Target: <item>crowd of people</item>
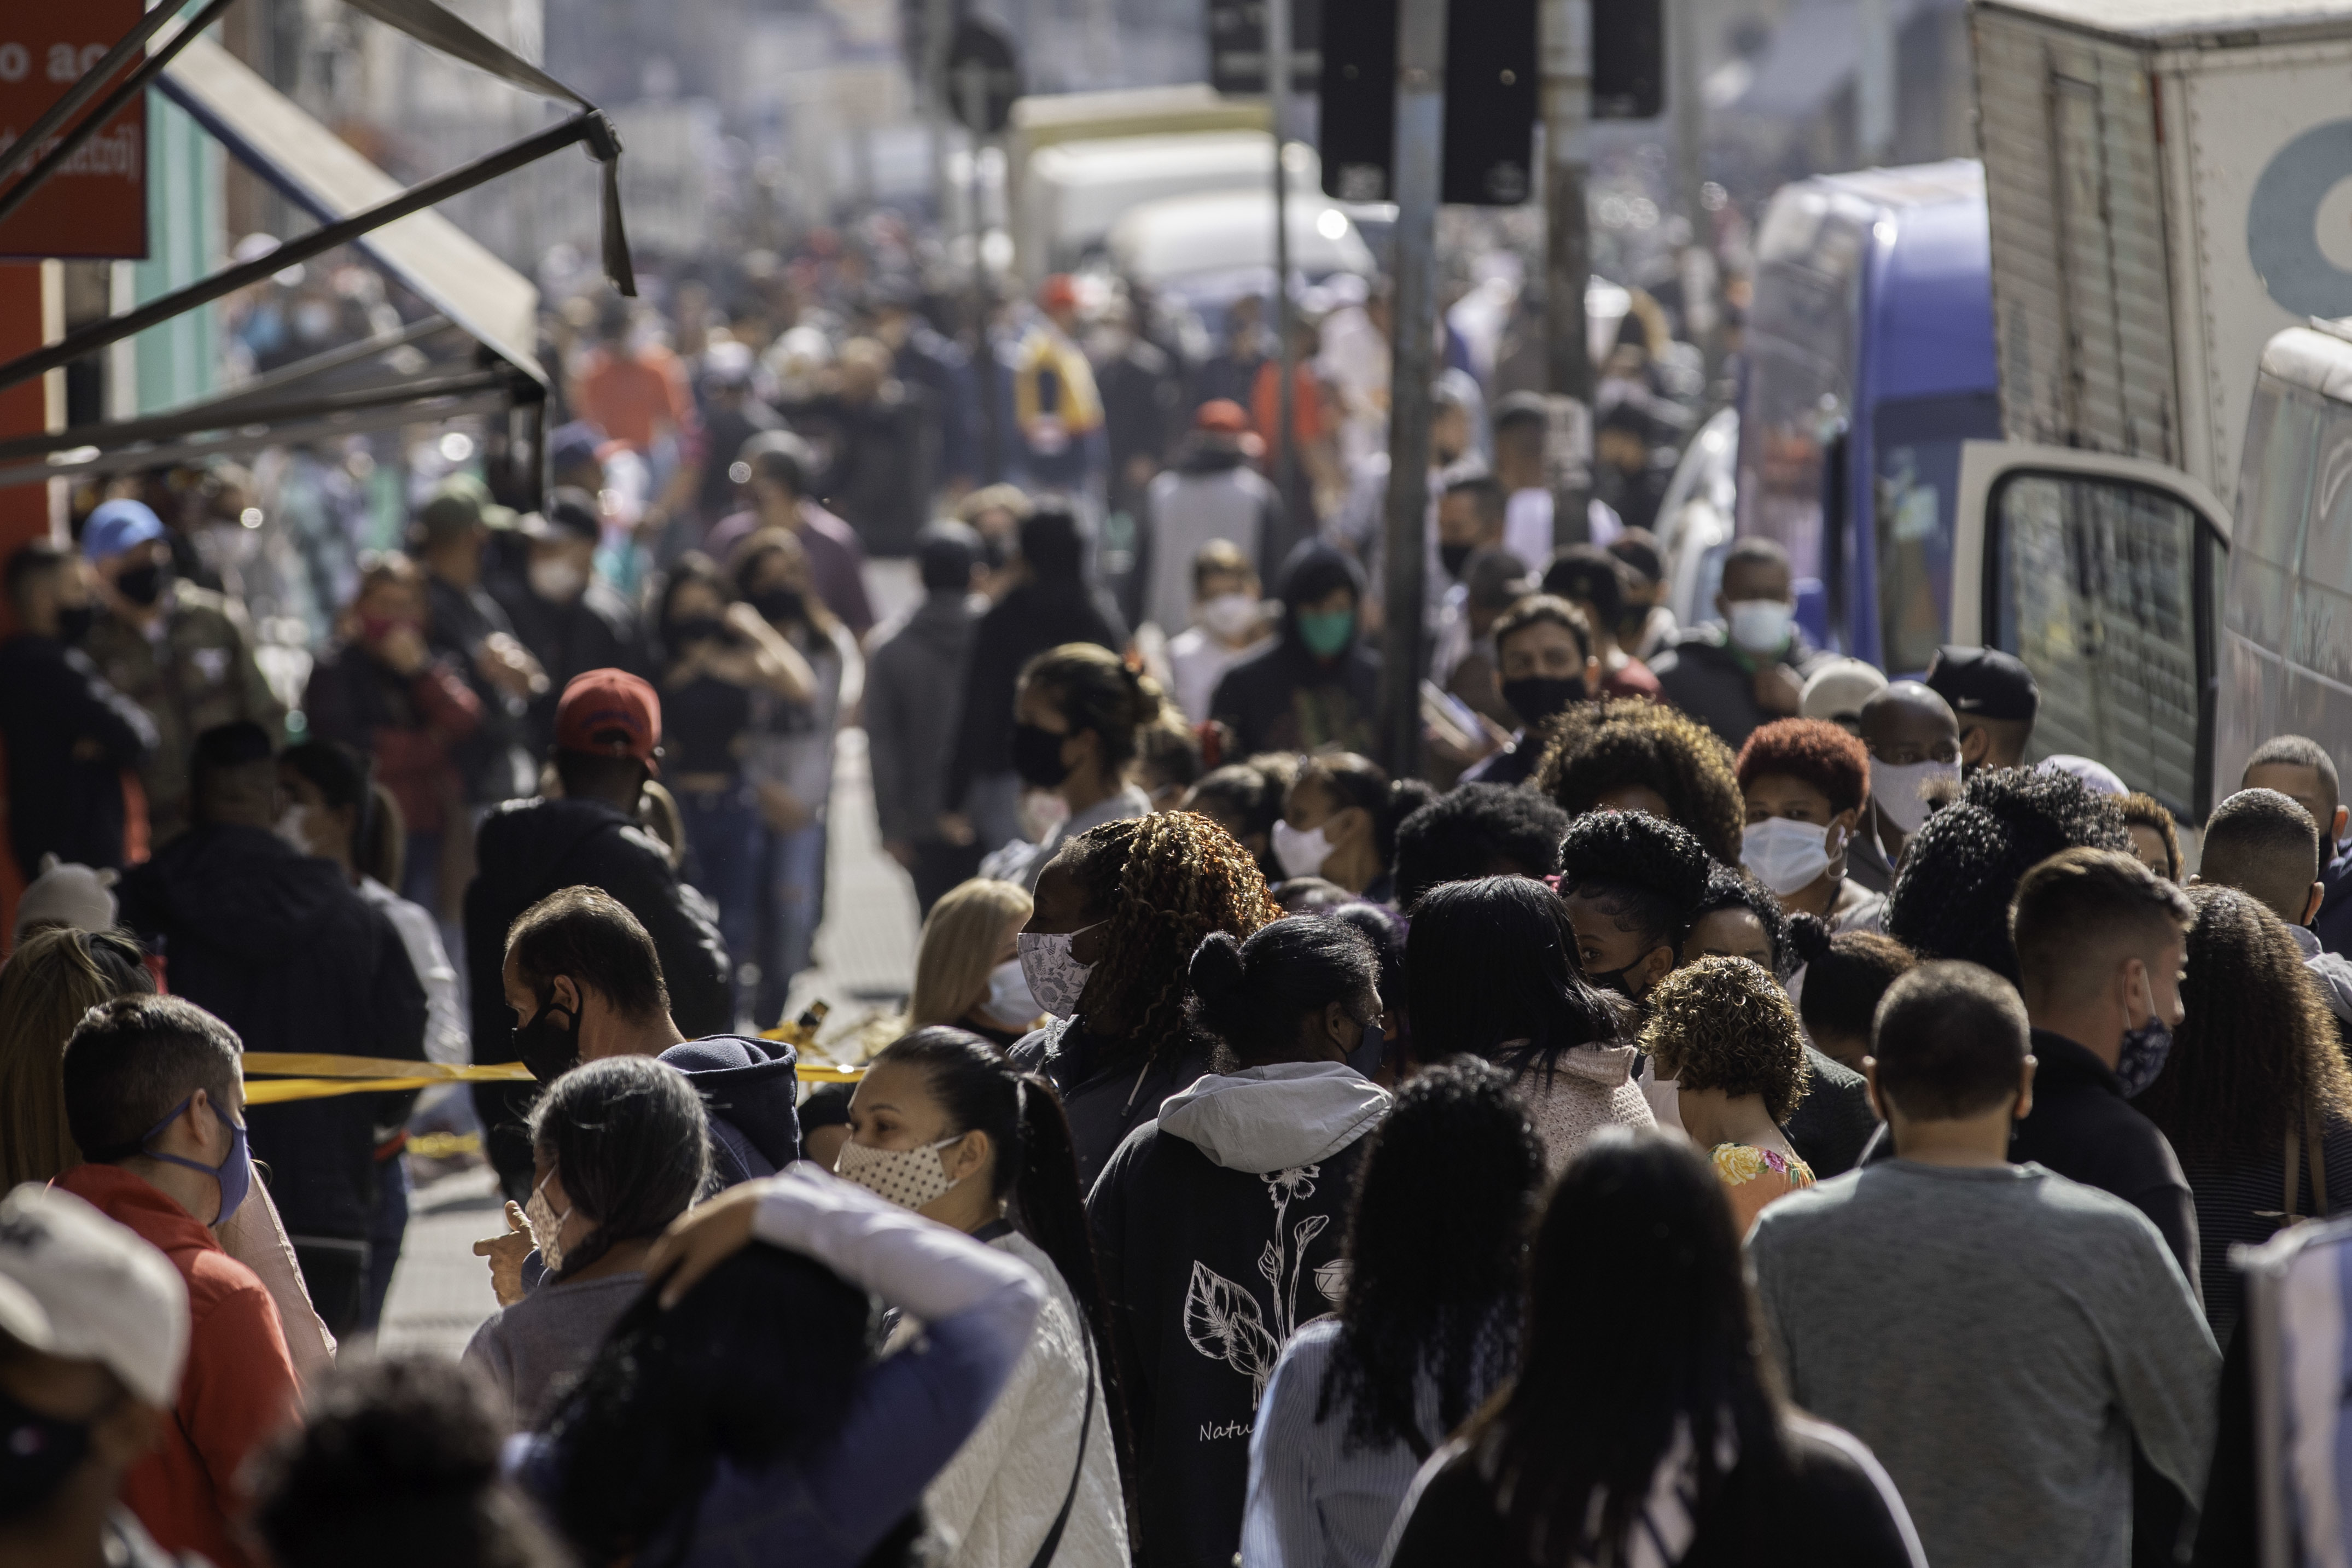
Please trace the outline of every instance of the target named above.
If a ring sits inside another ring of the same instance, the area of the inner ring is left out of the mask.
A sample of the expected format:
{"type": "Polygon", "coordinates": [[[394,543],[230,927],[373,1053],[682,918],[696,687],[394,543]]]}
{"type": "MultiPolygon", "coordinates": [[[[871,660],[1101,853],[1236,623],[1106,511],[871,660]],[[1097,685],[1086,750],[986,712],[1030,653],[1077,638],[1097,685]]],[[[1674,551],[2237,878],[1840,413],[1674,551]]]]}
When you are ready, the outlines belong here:
{"type": "Polygon", "coordinates": [[[1442,384],[1431,463],[1428,767],[1396,778],[1372,758],[1382,613],[1378,450],[1351,453],[1341,390],[1314,462],[1272,461],[1261,339],[1193,370],[1141,352],[1132,308],[1056,279],[1003,361],[1008,482],[973,486],[969,367],[887,278],[859,295],[863,335],[751,340],[706,318],[684,359],[615,311],[582,334],[544,504],[518,517],[463,478],[423,497],[404,549],[369,558],[295,702],[263,674],[235,599],[175,573],[174,521],[127,493],[8,559],[0,706],[17,899],[0,1024],[0,1561],[38,1565],[871,1563],[1244,1566],[2250,1563],[2256,1531],[2246,1301],[2230,1255],[2352,1195],[2352,858],[2336,763],[2308,738],[2280,736],[2221,788],[2199,842],[2094,758],[2039,756],[2032,674],[1998,649],[1948,646],[1914,680],[1811,647],[1778,547],[1737,540],[1706,624],[1676,627],[1647,519],[1600,508],[1556,550],[1541,402],[1442,384]],[[839,737],[862,729],[879,834],[924,913],[901,1027],[852,1072],[808,1071],[783,1019],[821,920],[839,737]],[[425,1116],[479,1131],[504,1223],[478,1243],[486,1317],[457,1364],[344,1354],[381,1322],[407,1217],[405,1139],[425,1116]],[[520,1067],[419,1103],[400,1063],[520,1067]],[[608,464],[652,475],[617,552],[608,464]],[[321,1054],[374,1073],[320,1094],[321,1054]],[[1151,442],[1116,427],[1138,405],[1166,421],[1151,442]]]}

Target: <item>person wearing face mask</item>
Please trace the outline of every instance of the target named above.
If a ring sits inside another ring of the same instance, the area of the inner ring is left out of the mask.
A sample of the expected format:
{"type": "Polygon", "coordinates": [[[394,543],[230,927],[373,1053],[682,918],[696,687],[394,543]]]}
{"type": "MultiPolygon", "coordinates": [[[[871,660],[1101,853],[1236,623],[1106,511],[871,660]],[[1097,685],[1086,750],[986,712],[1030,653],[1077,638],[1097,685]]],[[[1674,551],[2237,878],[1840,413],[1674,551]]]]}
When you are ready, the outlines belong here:
{"type": "Polygon", "coordinates": [[[541,512],[525,515],[517,528],[528,542],[528,571],[520,583],[503,577],[489,583],[490,591],[510,620],[515,635],[547,674],[547,687],[529,700],[527,735],[532,756],[543,756],[553,741],[555,711],[562,689],[577,675],[592,669],[617,667],[643,675],[650,673],[648,652],[636,612],[628,601],[594,569],[602,526],[596,497],[582,489],[561,487],[551,493],[541,512]]]}
{"type": "Polygon", "coordinates": [[[661,1233],[703,1193],[710,1176],[706,1112],[692,1082],[674,1069],[644,1057],[622,1056],[585,1063],[557,1079],[533,1108],[529,1128],[534,1156],[534,1186],[524,1214],[547,1273],[539,1289],[527,1292],[494,1266],[492,1282],[502,1310],[477,1328],[462,1357],[487,1375],[513,1428],[537,1427],[559,1387],[584,1366],[614,1322],[646,1288],[645,1260],[661,1233]]]}
{"type": "Polygon", "coordinates": [[[1250,854],[1207,816],[1174,811],[1107,823],[1069,839],[1037,876],[1034,913],[1015,941],[1029,994],[1049,1020],[1012,1047],[1011,1059],[1046,1076],[1064,1098],[1082,1180],[1089,1185],[1123,1138],[1209,1066],[1209,1045],[1183,1011],[1185,977],[1194,948],[1213,930],[1243,939],[1280,915],[1250,854]]]}
{"type": "Polygon", "coordinates": [[[1706,891],[1711,862],[1696,840],[1678,827],[1638,810],[1594,810],[1574,820],[1561,843],[1559,890],[1573,936],[1577,967],[1586,981],[1638,1003],[1680,963],[1685,940],[1706,891]]]}
{"type": "Polygon", "coordinates": [[[45,858],[118,871],[125,863],[126,807],[122,776],[138,769],[159,743],[155,723],[142,707],[109,685],[81,646],[95,621],[92,573],[84,559],[45,539],[24,546],[8,559],[1,584],[16,620],[16,633],[0,643],[0,734],[6,754],[8,845],[24,883],[38,875],[45,858]]]}
{"type": "MultiPolygon", "coordinates": [[[[297,848],[278,831],[286,804],[269,736],[257,725],[233,723],[198,737],[192,765],[194,825],[123,877],[120,921],[166,959],[169,990],[223,1019],[256,1052],[313,1052],[326,1050],[369,1058],[423,1060],[428,1015],[426,998],[395,925],[355,891],[344,868],[297,848]]],[[[258,1106],[250,1114],[254,1151],[274,1171],[274,1191],[311,1298],[331,1332],[343,1335],[359,1324],[366,1306],[371,1228],[379,1209],[378,1129],[404,1123],[415,1094],[352,1094],[258,1106]]]]}
{"type": "Polygon", "coordinates": [[[1171,640],[1190,623],[1192,606],[1210,598],[1200,587],[1200,563],[1207,549],[1221,543],[1237,554],[1242,570],[1252,570],[1283,532],[1282,504],[1272,483],[1249,464],[1248,413],[1235,402],[1220,398],[1202,404],[1175,465],[1151,480],[1147,493],[1141,573],[1144,584],[1141,619],[1157,623],[1171,640]]]}
{"type": "Polygon", "coordinates": [[[1212,696],[1225,670],[1268,647],[1270,635],[1257,573],[1238,547],[1222,538],[1202,545],[1192,562],[1193,623],[1170,639],[1167,656],[1172,681],[1172,695],[1189,724],[1207,722],[1212,696]]]}
{"type": "Polygon", "coordinates": [[[1465,771],[1462,782],[1517,785],[1531,780],[1543,755],[1542,733],[1554,717],[1591,699],[1600,669],[1586,614],[1567,601],[1548,593],[1527,596],[1507,612],[1494,628],[1500,695],[1519,724],[1507,745],[1465,771]]]}
{"type": "Polygon", "coordinates": [[[385,553],[363,568],[352,603],[340,620],[341,643],[313,666],[303,697],[309,732],[320,739],[343,744],[373,759],[383,781],[399,804],[407,844],[402,895],[431,911],[441,909],[445,837],[458,824],[464,811],[465,784],[457,748],[482,727],[483,703],[447,658],[435,656],[425,639],[423,575],[405,556],[385,553]]]}
{"type": "MultiPolygon", "coordinates": [[[[188,1308],[185,1375],[152,1385],[153,1402],[171,1406],[159,1444],[131,1465],[122,1482],[122,1500],[162,1548],[198,1552],[218,1568],[246,1568],[249,1561],[231,1523],[244,1510],[238,1478],[248,1457],[298,1409],[299,1385],[276,1309],[259,1278],[224,1251],[215,1231],[244,1204],[256,1180],[246,1136],[240,1039],[222,1020],[179,998],[123,997],[87,1014],[64,1049],[63,1079],[69,1125],[87,1162],[60,1175],[54,1186],[129,1229],[168,1258],[185,1287],[188,1308]]],[[[0,1246],[22,1244],[15,1229],[0,1226],[0,1246]]]]}
{"type": "Polygon", "coordinates": [[[199,1556],[163,1549],[121,1498],[127,1477],[163,1440],[187,1355],[190,1312],[187,1289],[166,1257],[133,1232],[70,1196],[27,1183],[0,1203],[0,1560],[28,1568],[208,1568],[199,1556]]]}
{"type": "Polygon", "coordinates": [[[1138,1533],[1155,1563],[1230,1563],[1240,1543],[1249,1471],[1249,1435],[1264,1386],[1292,1333],[1337,1304],[1345,1218],[1366,1143],[1389,1108],[1390,1095],[1346,1063],[1382,1026],[1377,955],[1365,935],[1340,920],[1297,918],[1276,921],[1242,941],[1222,932],[1205,937],[1189,965],[1192,1018],[1215,1043],[1213,1070],[1169,1099],[1119,1148],[1094,1186],[1087,1207],[1113,1315],[1120,1377],[1134,1411],[1138,1533]],[[1230,1325],[1218,1333],[1201,1333],[1203,1320],[1230,1325]]]}
{"type": "Polygon", "coordinates": [[[1391,780],[1376,764],[1354,753],[1308,757],[1288,789],[1282,819],[1273,826],[1273,850],[1286,878],[1320,878],[1374,904],[1388,904],[1396,896],[1391,867],[1398,828],[1407,816],[1437,798],[1434,789],[1420,779],[1391,780]]]}
{"type": "Polygon", "coordinates": [[[254,659],[250,629],[231,600],[171,576],[163,524],[146,504],[127,498],[101,502],[82,527],[80,552],[93,573],[98,612],[81,646],[108,685],[144,710],[158,736],[141,764],[138,780],[146,801],[148,841],[159,846],[187,828],[191,818],[190,758],[196,736],[217,726],[241,720],[257,724],[274,737],[281,734],[286,713],[254,659]]]}
{"type": "MultiPolygon", "coordinates": [[[[878,1052],[857,1085],[850,1110],[851,1136],[836,1155],[836,1172],[846,1180],[1019,1260],[1036,1274],[1047,1297],[1034,1336],[986,1418],[924,1491],[927,1522],[955,1541],[953,1568],[1024,1568],[1035,1562],[1122,1567],[1129,1558],[1118,1443],[1129,1427],[1122,1384],[1111,1376],[1111,1322],[1098,1274],[1066,1121],[1050,1082],[1007,1061],[987,1042],[957,1028],[928,1027],[904,1036],[878,1052]]],[[[887,1348],[904,1348],[920,1331],[902,1322],[887,1348]]]]}
{"type": "Polygon", "coordinates": [[[1024,785],[1056,795],[1068,813],[1034,845],[1014,840],[983,860],[980,873],[1034,889],[1039,873],[1064,841],[1104,822],[1143,816],[1151,810],[1150,800],[1127,775],[1138,753],[1139,731],[1159,722],[1164,703],[1156,684],[1106,650],[1090,643],[1071,643],[1039,655],[1024,669],[1016,695],[1013,759],[1024,785]]]}
{"type": "Polygon", "coordinates": [[[1531,878],[1496,876],[1435,887],[1417,904],[1405,947],[1412,1058],[1423,1065],[1467,1053],[1508,1069],[1544,1145],[1546,1166],[1555,1176],[1593,1134],[1605,1125],[1654,1126],[1655,1117],[1633,1075],[1638,1054],[1629,1040],[1635,1009],[1578,970],[1577,953],[1583,941],[1561,897],[1531,878]]]}
{"type": "Polygon", "coordinates": [[[1685,632],[1649,663],[1665,699],[1707,725],[1729,746],[1738,747],[1756,727],[1774,718],[1798,716],[1804,681],[1827,656],[1811,646],[1795,622],[1794,584],[1788,554],[1778,542],[1749,537],[1735,542],[1726,555],[1715,606],[1721,622],[1685,632]]]}
{"type": "Polygon", "coordinates": [[[1311,540],[1297,547],[1285,565],[1280,583],[1281,622],[1275,644],[1234,664],[1215,685],[1210,703],[1210,716],[1233,731],[1235,754],[1245,756],[1265,751],[1370,750],[1375,744],[1381,663],[1360,635],[1365,579],[1353,561],[1331,546],[1311,540]]]}
{"type": "Polygon", "coordinates": [[[1740,862],[1790,911],[1822,919],[1832,932],[1876,929],[1885,901],[1847,876],[1848,854],[1871,789],[1872,761],[1863,744],[1834,723],[1822,719],[1790,719],[1760,726],[1742,747],[1736,768],[1746,812],[1740,862]]]}
{"type": "Polygon", "coordinates": [[[908,1005],[908,1023],[910,1030],[945,1024],[982,1037],[1003,1051],[1029,1033],[1045,1013],[1030,989],[1020,960],[1017,936],[1034,913],[1034,899],[1013,883],[978,877],[957,887],[938,902],[925,921],[918,945],[913,984],[908,1005]]]}
{"type": "Polygon", "coordinates": [[[980,535],[964,523],[940,522],[928,527],[918,538],[917,557],[925,599],[897,622],[877,632],[866,663],[863,708],[877,823],[887,852],[909,873],[919,913],[927,916],[943,894],[976,873],[982,852],[979,844],[951,842],[939,827],[947,764],[955,736],[962,683],[980,615],[975,593],[983,558],[980,535]]]}
{"type": "Polygon", "coordinates": [[[1869,753],[1870,802],[1851,841],[1848,876],[1872,893],[1889,893],[1908,840],[1962,780],[1958,720],[1948,704],[1932,689],[1917,682],[1901,681],[1871,696],[1861,707],[1861,739],[1869,753]]]}

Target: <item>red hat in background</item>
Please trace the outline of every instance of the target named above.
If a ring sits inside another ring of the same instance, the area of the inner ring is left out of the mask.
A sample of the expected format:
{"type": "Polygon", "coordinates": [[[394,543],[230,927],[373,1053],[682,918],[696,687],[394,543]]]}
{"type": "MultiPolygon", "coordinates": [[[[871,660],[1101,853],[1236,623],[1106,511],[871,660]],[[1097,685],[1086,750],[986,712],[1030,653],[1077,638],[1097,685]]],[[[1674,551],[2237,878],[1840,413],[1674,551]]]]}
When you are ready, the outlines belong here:
{"type": "Polygon", "coordinates": [[[1068,274],[1055,274],[1045,278],[1039,288],[1038,304],[1042,309],[1052,312],[1076,308],[1077,302],[1077,291],[1074,279],[1068,274]]]}
{"type": "Polygon", "coordinates": [[[561,749],[598,756],[635,758],[657,774],[657,748],[661,732],[660,703],[655,688],[642,678],[621,669],[608,667],[583,673],[568,683],[560,700],[555,721],[555,745],[561,749]]]}
{"type": "Polygon", "coordinates": [[[1202,404],[1195,413],[1194,429],[1203,432],[1237,435],[1250,430],[1249,416],[1241,404],[1232,399],[1214,399],[1202,404]]]}

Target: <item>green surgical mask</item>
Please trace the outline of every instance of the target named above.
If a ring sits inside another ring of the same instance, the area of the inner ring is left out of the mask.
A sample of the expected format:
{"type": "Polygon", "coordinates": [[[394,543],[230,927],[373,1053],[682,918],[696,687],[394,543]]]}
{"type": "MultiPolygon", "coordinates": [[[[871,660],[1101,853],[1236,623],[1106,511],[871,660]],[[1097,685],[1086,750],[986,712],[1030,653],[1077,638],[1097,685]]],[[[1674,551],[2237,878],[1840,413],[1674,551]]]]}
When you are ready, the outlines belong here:
{"type": "Polygon", "coordinates": [[[1353,609],[1318,612],[1300,611],[1295,612],[1295,620],[1301,640],[1311,653],[1319,658],[1331,658],[1346,649],[1353,638],[1355,617],[1353,609]]]}

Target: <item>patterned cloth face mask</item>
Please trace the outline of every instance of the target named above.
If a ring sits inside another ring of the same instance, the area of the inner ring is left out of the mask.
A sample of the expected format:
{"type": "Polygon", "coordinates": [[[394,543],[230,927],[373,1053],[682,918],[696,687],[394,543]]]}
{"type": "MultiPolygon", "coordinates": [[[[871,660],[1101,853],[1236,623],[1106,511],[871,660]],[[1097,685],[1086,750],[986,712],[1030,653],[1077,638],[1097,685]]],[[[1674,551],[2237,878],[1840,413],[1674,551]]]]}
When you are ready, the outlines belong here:
{"type": "Polygon", "coordinates": [[[961,1141],[964,1134],[959,1134],[917,1148],[894,1150],[877,1148],[854,1142],[843,1145],[836,1158],[835,1174],[902,1207],[919,1211],[960,1184],[948,1175],[939,1152],[961,1141]]]}
{"type": "Polygon", "coordinates": [[[1095,926],[1089,925],[1069,933],[1036,934],[1023,932],[1016,935],[1017,958],[1033,998],[1047,1012],[1065,1020],[1074,1016],[1094,966],[1075,959],[1073,946],[1076,936],[1095,926]]]}
{"type": "Polygon", "coordinates": [[[561,1216],[554,1212],[545,1191],[545,1180],[533,1188],[525,1208],[525,1218],[542,1261],[551,1274],[561,1275],[565,1249],[561,1238],[562,1228],[572,1211],[569,1207],[561,1216]]]}

